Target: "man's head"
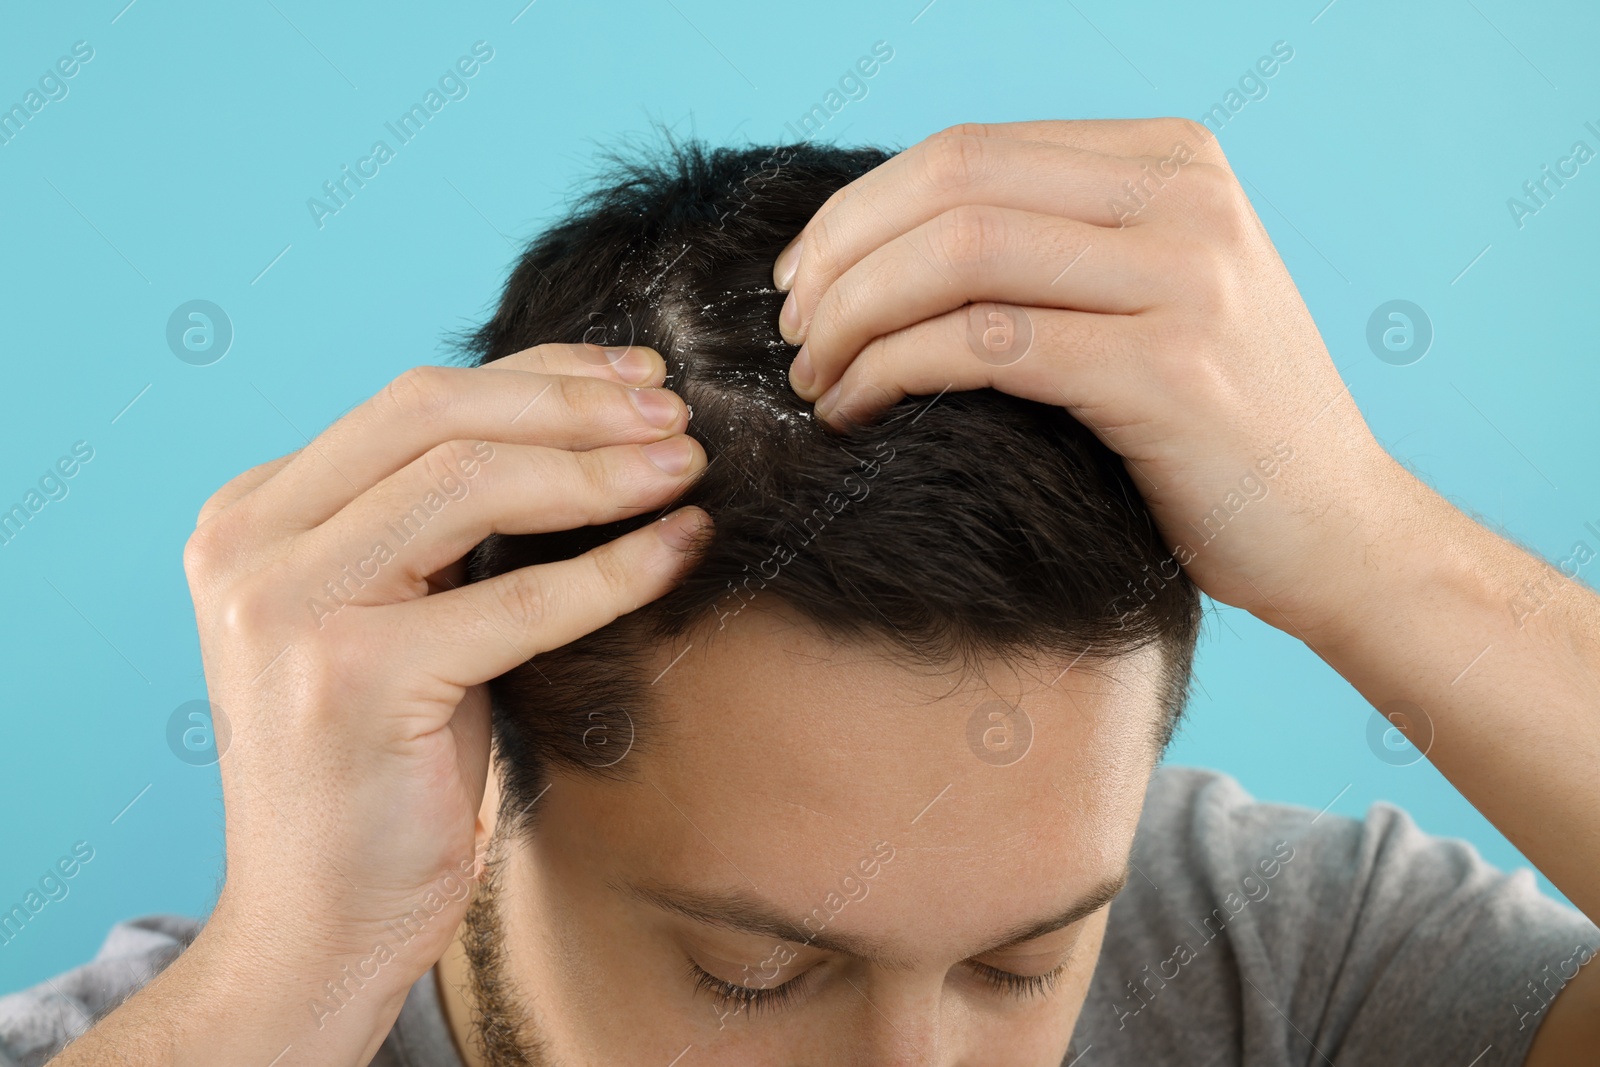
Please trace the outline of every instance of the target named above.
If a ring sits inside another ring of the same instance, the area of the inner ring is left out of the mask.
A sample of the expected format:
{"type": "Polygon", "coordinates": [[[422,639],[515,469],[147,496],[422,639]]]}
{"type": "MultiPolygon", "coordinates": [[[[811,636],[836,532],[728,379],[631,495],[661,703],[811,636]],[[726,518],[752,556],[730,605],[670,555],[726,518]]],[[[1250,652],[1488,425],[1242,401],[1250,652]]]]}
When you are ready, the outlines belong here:
{"type": "MultiPolygon", "coordinates": [[[[795,348],[779,337],[771,262],[831,193],[889,157],[884,151],[808,145],[709,151],[692,144],[624,160],[567,219],[535,240],[514,271],[494,317],[467,340],[479,363],[551,340],[647,344],[661,353],[709,463],[683,501],[705,507],[715,526],[696,567],[673,592],[583,639],[530,661],[493,684],[495,772],[483,819],[496,838],[494,877],[470,913],[464,939],[492,1063],[665,1063],[692,1045],[695,1064],[1053,1063],[1061,1054],[1096,960],[1106,903],[1123,875],[1148,776],[1184,705],[1199,619],[1198,593],[1172,562],[1119,459],[1064,411],[986,390],[907,398],[873,423],[840,435],[822,427],[786,383],[795,348]]],[[[574,555],[649,519],[556,534],[489,538],[471,560],[474,579],[574,555]]]]}

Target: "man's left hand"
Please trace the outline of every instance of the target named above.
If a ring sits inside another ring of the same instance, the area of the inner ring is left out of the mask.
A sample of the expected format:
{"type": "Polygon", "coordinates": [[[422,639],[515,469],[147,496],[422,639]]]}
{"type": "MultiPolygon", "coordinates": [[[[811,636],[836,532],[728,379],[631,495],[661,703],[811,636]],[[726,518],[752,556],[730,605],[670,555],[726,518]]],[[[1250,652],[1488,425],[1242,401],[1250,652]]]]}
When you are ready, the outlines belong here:
{"type": "Polygon", "coordinates": [[[1418,483],[1378,445],[1345,387],[1291,278],[1209,129],[1186,119],[1052,121],[952,127],[910,148],[832,195],[775,264],[775,282],[790,292],[779,326],[792,343],[805,342],[790,373],[793,386],[834,427],[868,419],[902,397],[985,387],[1064,407],[1123,458],[1176,560],[1208,595],[1283,627],[1309,632],[1349,605],[1352,590],[1340,588],[1342,560],[1367,542],[1418,483]]]}

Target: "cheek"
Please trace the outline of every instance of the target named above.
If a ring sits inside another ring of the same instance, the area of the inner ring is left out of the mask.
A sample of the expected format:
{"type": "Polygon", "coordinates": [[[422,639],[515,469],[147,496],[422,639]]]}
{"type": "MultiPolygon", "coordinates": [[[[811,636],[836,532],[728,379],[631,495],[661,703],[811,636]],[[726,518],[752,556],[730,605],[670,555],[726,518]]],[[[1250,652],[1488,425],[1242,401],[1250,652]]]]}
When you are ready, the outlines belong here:
{"type": "Polygon", "coordinates": [[[500,901],[506,960],[519,984],[545,1006],[546,1023],[560,1029],[558,1021],[567,1017],[569,998],[580,1003],[594,998],[603,987],[603,977],[595,971],[592,944],[593,905],[587,905],[581,893],[574,893],[573,878],[560,857],[537,845],[509,865],[502,878],[500,901]]]}
{"type": "Polygon", "coordinates": [[[659,1000],[664,987],[651,966],[660,956],[659,951],[642,943],[643,932],[630,928],[620,895],[605,886],[605,876],[583,852],[562,847],[564,835],[540,830],[502,877],[500,904],[507,967],[517,989],[536,1006],[539,1034],[557,1063],[648,1063],[654,1051],[647,1035],[662,1032],[659,1000]],[[620,1013],[631,1021],[627,1026],[615,1025],[620,1013]]]}

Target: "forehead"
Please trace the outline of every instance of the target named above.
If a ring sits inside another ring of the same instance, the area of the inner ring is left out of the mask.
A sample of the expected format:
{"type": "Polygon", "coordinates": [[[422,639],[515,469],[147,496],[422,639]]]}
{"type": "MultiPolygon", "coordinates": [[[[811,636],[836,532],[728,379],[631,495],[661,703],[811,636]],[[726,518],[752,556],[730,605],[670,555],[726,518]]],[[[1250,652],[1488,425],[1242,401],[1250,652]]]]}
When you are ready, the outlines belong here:
{"type": "Polygon", "coordinates": [[[839,930],[869,922],[871,934],[927,942],[930,928],[947,932],[953,944],[1058,910],[1124,868],[1155,754],[1152,739],[1160,714],[1156,653],[1141,653],[1087,670],[1081,665],[988,661],[966,671],[913,662],[870,643],[834,640],[782,607],[743,611],[726,629],[703,632],[658,650],[639,745],[629,755],[630,782],[574,780],[552,794],[545,818],[580,819],[588,841],[608,858],[608,878],[755,893],[804,915],[887,845],[895,857],[874,876],[883,890],[837,923],[839,930]],[[972,906],[982,902],[988,910],[975,920],[972,906]]]}
{"type": "Polygon", "coordinates": [[[750,776],[818,795],[832,791],[852,810],[868,793],[883,796],[952,774],[986,794],[1029,789],[1154,754],[1152,745],[1163,710],[1160,706],[1159,654],[1153,649],[1110,661],[989,657],[967,665],[931,662],[885,642],[832,637],[779,601],[655,649],[644,701],[651,731],[661,749],[661,775],[694,767],[742,789],[755,785],[750,776]]]}

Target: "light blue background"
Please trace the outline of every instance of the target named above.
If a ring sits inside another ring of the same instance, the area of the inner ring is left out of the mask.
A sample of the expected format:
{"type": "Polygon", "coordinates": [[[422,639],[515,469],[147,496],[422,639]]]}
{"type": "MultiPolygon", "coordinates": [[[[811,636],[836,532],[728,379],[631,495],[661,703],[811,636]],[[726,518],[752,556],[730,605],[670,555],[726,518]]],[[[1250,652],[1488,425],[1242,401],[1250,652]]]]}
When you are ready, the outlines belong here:
{"type": "MultiPolygon", "coordinates": [[[[765,5],[697,0],[330,5],[278,0],[221,5],[174,0],[11,5],[0,28],[0,106],[16,102],[75,41],[89,41],[95,56],[0,153],[0,315],[4,373],[0,503],[9,508],[74,441],[88,440],[96,455],[0,554],[6,693],[0,760],[0,908],[7,908],[80,839],[96,856],[0,955],[0,989],[18,988],[87,958],[116,919],[160,910],[204,915],[218,887],[222,846],[217,770],[177,761],[165,741],[168,715],[205,691],[180,553],[201,502],[233,473],[294,448],[410,364],[441,361],[443,336],[482,317],[520,241],[557,215],[598,148],[661,121],[712,140],[774,142],[880,39],[895,56],[823,130],[822,139],[906,146],[955,121],[1202,114],[1280,39],[1295,55],[1222,130],[1222,143],[1299,285],[1347,382],[1382,441],[1452,500],[1549,557],[1562,557],[1600,521],[1594,321],[1600,163],[1590,164],[1519,230],[1505,203],[1580,138],[1600,149],[1595,9],[1578,3],[1455,2],[976,3],[971,0],[765,5]],[[305,204],[480,39],[494,59],[320,231],[305,204]],[[169,313],[196,297],[222,305],[237,331],[230,353],[210,367],[180,363],[164,341],[169,313]],[[1430,353],[1410,367],[1381,363],[1364,341],[1369,313],[1395,297],[1421,304],[1437,330],[1430,353]]],[[[1502,867],[1526,863],[1426,762],[1391,767],[1368,749],[1366,703],[1302,644],[1231,609],[1208,619],[1191,722],[1173,758],[1229,770],[1257,795],[1359,816],[1377,798],[1400,803],[1430,832],[1466,837],[1502,867]]]]}

